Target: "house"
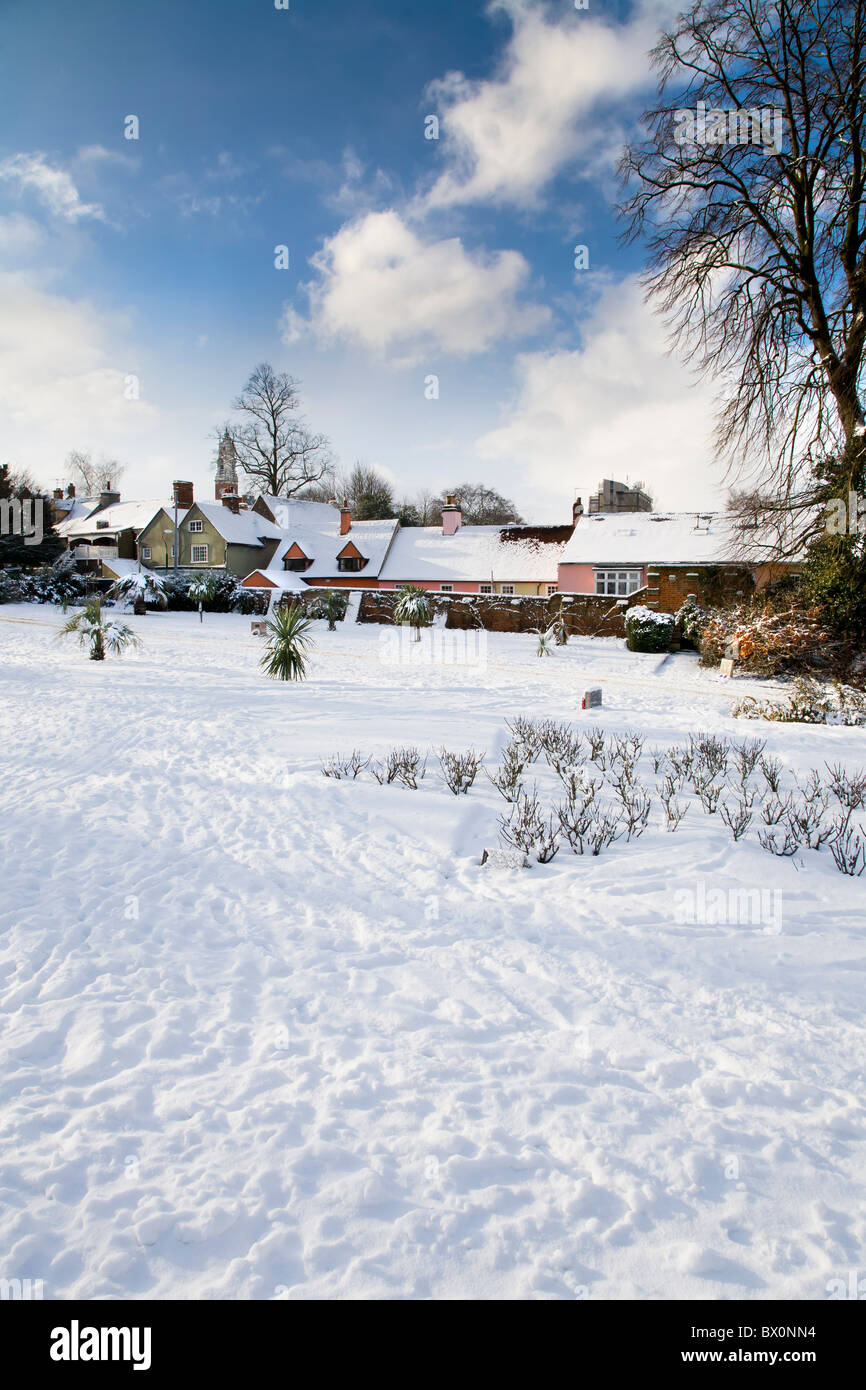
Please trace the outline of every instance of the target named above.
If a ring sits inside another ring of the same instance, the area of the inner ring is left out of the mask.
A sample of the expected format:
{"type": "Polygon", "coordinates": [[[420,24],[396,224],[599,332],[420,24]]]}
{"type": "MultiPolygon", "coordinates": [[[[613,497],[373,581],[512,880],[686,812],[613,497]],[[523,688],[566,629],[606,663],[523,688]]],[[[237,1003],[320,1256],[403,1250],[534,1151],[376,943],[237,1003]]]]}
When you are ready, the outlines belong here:
{"type": "Polygon", "coordinates": [[[243,587],[274,593],[298,592],[315,587],[378,588],[381,570],[399,528],[398,520],[353,521],[349,508],[298,499],[265,496],[258,499],[252,510],[261,516],[264,523],[278,527],[281,539],[267,565],[261,565],[243,579],[243,587]]]}
{"type": "Polygon", "coordinates": [[[102,563],[118,559],[137,560],[137,538],[163,504],[157,499],[145,501],[123,502],[119,493],[108,488],[99,497],[97,504],[81,515],[78,506],[68,509],[67,519],[59,522],[56,529],[75,559],[79,572],[94,579],[103,578],[102,563]]]}
{"type": "MultiPolygon", "coordinates": [[[[177,508],[178,569],[224,569],[240,578],[256,564],[267,566],[282,535],[281,530],[260,513],[246,506],[240,497],[223,489],[219,502],[196,502],[192,483],[176,481],[173,485],[177,508]]],[[[141,563],[149,568],[174,569],[175,508],[173,504],[152,512],[147,524],[139,533],[137,552],[141,563]]]]}
{"type": "Polygon", "coordinates": [[[614,602],[646,589],[646,605],[673,612],[693,593],[700,602],[710,604],[729,599],[737,600],[786,572],[796,571],[796,564],[781,565],[775,561],[772,545],[758,541],[746,550],[727,513],[616,512],[579,515],[558,566],[559,589],[565,593],[609,596],[614,602]]]}

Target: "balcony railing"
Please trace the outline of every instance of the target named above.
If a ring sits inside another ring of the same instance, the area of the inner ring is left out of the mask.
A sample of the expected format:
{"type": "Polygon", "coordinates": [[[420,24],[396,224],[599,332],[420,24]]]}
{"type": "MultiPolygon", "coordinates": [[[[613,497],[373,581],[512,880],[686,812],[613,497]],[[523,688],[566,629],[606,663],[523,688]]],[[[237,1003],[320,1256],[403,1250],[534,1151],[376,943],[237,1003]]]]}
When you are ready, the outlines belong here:
{"type": "Polygon", "coordinates": [[[76,546],[73,552],[76,559],[103,559],[108,560],[117,559],[119,555],[118,546],[87,545],[76,546]]]}

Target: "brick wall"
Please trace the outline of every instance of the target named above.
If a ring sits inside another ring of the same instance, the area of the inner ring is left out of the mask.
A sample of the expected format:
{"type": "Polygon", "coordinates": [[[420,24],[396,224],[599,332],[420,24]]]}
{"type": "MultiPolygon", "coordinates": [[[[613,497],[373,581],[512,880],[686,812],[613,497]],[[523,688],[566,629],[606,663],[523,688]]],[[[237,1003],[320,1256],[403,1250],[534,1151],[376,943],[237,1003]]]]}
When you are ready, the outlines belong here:
{"type": "MultiPolygon", "coordinates": [[[[624,608],[619,608],[614,599],[605,596],[556,594],[548,598],[523,596],[513,598],[493,596],[430,595],[430,609],[432,614],[447,613],[446,629],[484,629],[490,631],[528,632],[549,627],[562,608],[569,635],[624,637],[624,608]]],[[[393,624],[393,609],[399,595],[397,591],[365,591],[361,600],[358,622],[393,624]]],[[[647,601],[647,593],[644,589],[626,600],[628,608],[647,601]]]]}
{"type": "Polygon", "coordinates": [[[694,594],[702,607],[714,607],[742,601],[754,591],[755,583],[748,567],[720,566],[659,566],[649,566],[647,577],[646,604],[663,612],[676,613],[690,594],[694,594]]]}

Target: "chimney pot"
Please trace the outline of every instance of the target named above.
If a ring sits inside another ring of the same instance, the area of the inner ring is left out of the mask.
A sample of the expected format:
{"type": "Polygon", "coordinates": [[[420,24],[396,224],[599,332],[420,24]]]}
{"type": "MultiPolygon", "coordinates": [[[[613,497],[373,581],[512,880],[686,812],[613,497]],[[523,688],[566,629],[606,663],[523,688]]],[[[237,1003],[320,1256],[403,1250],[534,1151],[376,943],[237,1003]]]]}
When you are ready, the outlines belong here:
{"type": "Polygon", "coordinates": [[[62,488],[56,488],[53,493],[53,497],[55,501],[62,500],[64,495],[62,488]]]}
{"type": "Polygon", "coordinates": [[[76,495],[76,489],[74,483],[69,483],[67,486],[67,493],[66,491],[67,498],[74,499],[76,495]]]}
{"type": "Polygon", "coordinates": [[[238,515],[240,510],[241,500],[240,496],[236,494],[224,493],[221,498],[222,505],[228,508],[233,514],[238,515]]]}

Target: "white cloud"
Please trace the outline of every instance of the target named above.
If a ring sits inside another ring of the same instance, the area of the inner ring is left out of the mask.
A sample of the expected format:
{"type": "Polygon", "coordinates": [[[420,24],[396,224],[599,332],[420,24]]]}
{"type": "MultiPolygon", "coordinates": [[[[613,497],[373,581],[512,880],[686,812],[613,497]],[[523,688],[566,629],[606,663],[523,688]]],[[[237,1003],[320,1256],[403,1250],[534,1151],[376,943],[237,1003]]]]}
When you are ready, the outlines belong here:
{"type": "Polygon", "coordinates": [[[612,132],[621,122],[611,103],[650,81],[646,53],[657,37],[659,18],[671,9],[668,0],[644,0],[628,24],[613,27],[589,13],[558,7],[554,13],[531,0],[494,0],[489,9],[505,11],[513,23],[513,33],[495,77],[475,80],[455,71],[429,85],[428,96],[438,104],[442,120],[440,148],[446,167],[419,205],[429,209],[486,201],[531,206],[550,179],[563,167],[579,160],[586,166],[618,146],[612,132]]]}
{"type": "Polygon", "coordinates": [[[122,332],[123,324],[105,322],[92,305],[43,291],[22,275],[0,274],[0,413],[4,420],[4,459],[27,469],[47,486],[61,474],[63,460],[72,447],[93,448],[98,452],[119,453],[130,443],[137,443],[142,427],[157,419],[157,411],[144,400],[129,400],[124,397],[127,375],[137,368],[124,361],[110,362],[107,339],[122,332]]]}
{"type": "Polygon", "coordinates": [[[284,341],[293,342],[310,329],[323,341],[347,340],[405,366],[432,352],[464,357],[493,348],[503,339],[536,332],[550,320],[550,311],[543,306],[518,302],[529,276],[529,265],[517,251],[502,251],[491,254],[468,251],[458,237],[428,242],[413,231],[395,210],[366,214],[341,228],[312,260],[319,279],[304,287],[310,299],[310,318],[305,320],[290,308],[283,319],[284,341]]]}
{"type": "Polygon", "coordinates": [[[7,258],[11,261],[17,261],[29,255],[44,243],[45,235],[41,227],[31,219],[17,213],[6,217],[0,217],[0,257],[7,258]]]}
{"type": "Polygon", "coordinates": [[[677,358],[667,355],[665,328],[646,305],[636,277],[605,288],[587,322],[583,346],[577,350],[525,353],[517,358],[518,394],[504,424],[476,441],[479,457],[499,462],[508,480],[530,477],[537,500],[561,498],[564,484],[586,496],[603,477],[642,479],[661,507],[705,507],[718,500],[721,475],[712,460],[710,441],[713,419],[713,388],[708,382],[698,382],[677,358]]]}
{"type": "Polygon", "coordinates": [[[66,221],[75,222],[83,218],[104,219],[104,211],[100,205],[86,203],[81,200],[75,183],[66,171],[49,164],[43,154],[36,152],[31,154],[20,153],[0,162],[0,179],[17,184],[20,189],[33,191],[40,202],[54,215],[66,221]]]}

